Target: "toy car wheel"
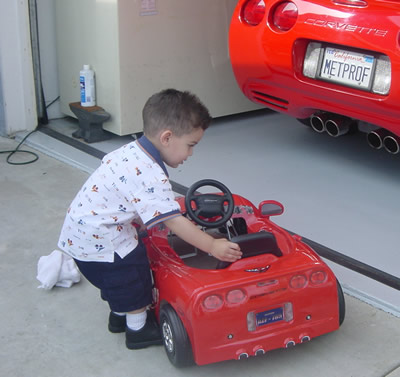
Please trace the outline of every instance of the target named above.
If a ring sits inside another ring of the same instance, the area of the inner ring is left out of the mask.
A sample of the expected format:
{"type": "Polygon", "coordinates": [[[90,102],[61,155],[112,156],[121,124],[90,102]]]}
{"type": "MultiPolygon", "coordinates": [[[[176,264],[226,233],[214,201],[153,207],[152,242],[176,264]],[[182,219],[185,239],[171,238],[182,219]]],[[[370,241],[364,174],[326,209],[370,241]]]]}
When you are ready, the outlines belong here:
{"type": "Polygon", "coordinates": [[[165,350],[170,361],[175,367],[183,367],[192,365],[194,363],[191,344],[184,326],[176,312],[170,305],[166,305],[161,308],[160,315],[160,323],[165,350]]]}
{"type": "Polygon", "coordinates": [[[345,316],[345,301],[343,291],[340,284],[338,280],[337,281],[338,298],[339,316],[339,326],[343,323],[345,316]]]}

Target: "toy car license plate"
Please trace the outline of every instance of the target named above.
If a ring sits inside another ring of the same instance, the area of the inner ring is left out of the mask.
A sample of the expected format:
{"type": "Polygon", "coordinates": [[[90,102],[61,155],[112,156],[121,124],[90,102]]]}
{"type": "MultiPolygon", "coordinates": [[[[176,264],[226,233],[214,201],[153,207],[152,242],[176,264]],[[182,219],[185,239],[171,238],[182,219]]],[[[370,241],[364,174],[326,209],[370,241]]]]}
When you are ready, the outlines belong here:
{"type": "Polygon", "coordinates": [[[256,316],[256,323],[257,327],[270,324],[273,323],[283,320],[284,318],[283,308],[277,308],[266,311],[257,313],[256,316]]]}
{"type": "Polygon", "coordinates": [[[327,46],[325,49],[321,66],[320,78],[329,81],[366,90],[370,89],[373,73],[375,60],[374,56],[327,46]]]}

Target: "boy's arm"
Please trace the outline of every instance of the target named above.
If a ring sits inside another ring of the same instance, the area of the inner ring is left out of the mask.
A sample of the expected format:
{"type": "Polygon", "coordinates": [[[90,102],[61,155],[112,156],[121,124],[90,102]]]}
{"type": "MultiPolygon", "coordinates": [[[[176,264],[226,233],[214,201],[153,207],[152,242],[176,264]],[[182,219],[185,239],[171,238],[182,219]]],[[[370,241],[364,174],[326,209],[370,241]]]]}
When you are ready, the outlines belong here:
{"type": "Polygon", "coordinates": [[[212,255],[222,261],[233,262],[240,258],[242,254],[238,245],[229,241],[225,238],[221,239],[216,239],[201,230],[189,220],[182,216],[178,216],[164,221],[164,224],[174,233],[187,242],[199,249],[212,255]]]}

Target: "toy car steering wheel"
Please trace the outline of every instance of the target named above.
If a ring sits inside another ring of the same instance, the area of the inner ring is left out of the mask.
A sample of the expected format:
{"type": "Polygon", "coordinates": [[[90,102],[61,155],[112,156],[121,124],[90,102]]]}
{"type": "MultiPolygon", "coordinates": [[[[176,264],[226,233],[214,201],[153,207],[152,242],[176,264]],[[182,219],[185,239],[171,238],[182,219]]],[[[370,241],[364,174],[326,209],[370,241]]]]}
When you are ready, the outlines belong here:
{"type": "Polygon", "coordinates": [[[199,225],[210,228],[219,227],[223,225],[231,218],[234,208],[234,202],[232,194],[225,185],[218,181],[210,179],[204,179],[193,184],[189,189],[185,196],[185,204],[187,212],[194,222],[195,222],[199,225]],[[213,194],[209,193],[205,194],[196,194],[195,191],[204,186],[211,186],[217,188],[223,193],[219,194],[213,194]],[[222,218],[215,220],[207,220],[218,216],[222,218]],[[193,201],[195,204],[195,209],[191,206],[193,201]]]}

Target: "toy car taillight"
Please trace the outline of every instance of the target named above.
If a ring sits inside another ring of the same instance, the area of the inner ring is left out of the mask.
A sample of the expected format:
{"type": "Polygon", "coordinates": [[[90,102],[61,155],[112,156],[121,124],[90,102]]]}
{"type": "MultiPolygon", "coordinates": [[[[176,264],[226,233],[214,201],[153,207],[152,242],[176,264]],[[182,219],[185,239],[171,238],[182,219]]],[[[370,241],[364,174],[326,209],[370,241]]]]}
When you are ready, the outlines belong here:
{"type": "Polygon", "coordinates": [[[241,11],[241,17],[243,21],[252,26],[257,26],[263,20],[265,13],[265,4],[263,0],[248,0],[244,5],[241,11]]]}
{"type": "Polygon", "coordinates": [[[294,3],[290,2],[283,2],[276,7],[272,15],[272,24],[281,31],[287,31],[291,29],[295,24],[297,20],[298,14],[298,8],[294,3]]]}
{"type": "Polygon", "coordinates": [[[238,304],[244,301],[246,297],[246,293],[239,289],[235,289],[228,292],[227,296],[226,294],[226,299],[228,303],[233,304],[238,304]]]}
{"type": "MultiPolygon", "coordinates": [[[[377,94],[386,95],[388,94],[391,86],[391,63],[389,57],[385,55],[380,55],[364,54],[368,60],[372,61],[374,59],[376,60],[375,67],[372,72],[373,76],[371,80],[372,84],[369,88],[367,85],[364,89],[377,94]]],[[[303,70],[304,76],[319,80],[321,74],[322,61],[325,53],[325,48],[321,43],[311,42],[308,45],[304,61],[303,70]]],[[[341,78],[346,77],[350,75],[355,77],[359,74],[362,75],[362,66],[352,65],[348,64],[349,68],[344,64],[337,63],[336,66],[331,65],[331,70],[335,69],[338,83],[346,84],[341,78]],[[349,70],[354,69],[353,73],[349,70]]],[[[360,58],[363,54],[347,48],[344,50],[337,48],[336,50],[348,55],[352,59],[360,58]]]]}
{"type": "Polygon", "coordinates": [[[292,277],[290,281],[290,286],[294,289],[300,289],[304,288],[307,284],[307,277],[304,275],[296,275],[292,277]]]}
{"type": "Polygon", "coordinates": [[[208,296],[204,299],[203,304],[204,308],[208,310],[216,310],[222,307],[223,303],[223,298],[218,295],[214,295],[216,294],[208,296]]]}
{"type": "Polygon", "coordinates": [[[327,279],[327,274],[323,271],[316,271],[311,274],[310,279],[311,284],[316,285],[323,284],[327,279]]]}

